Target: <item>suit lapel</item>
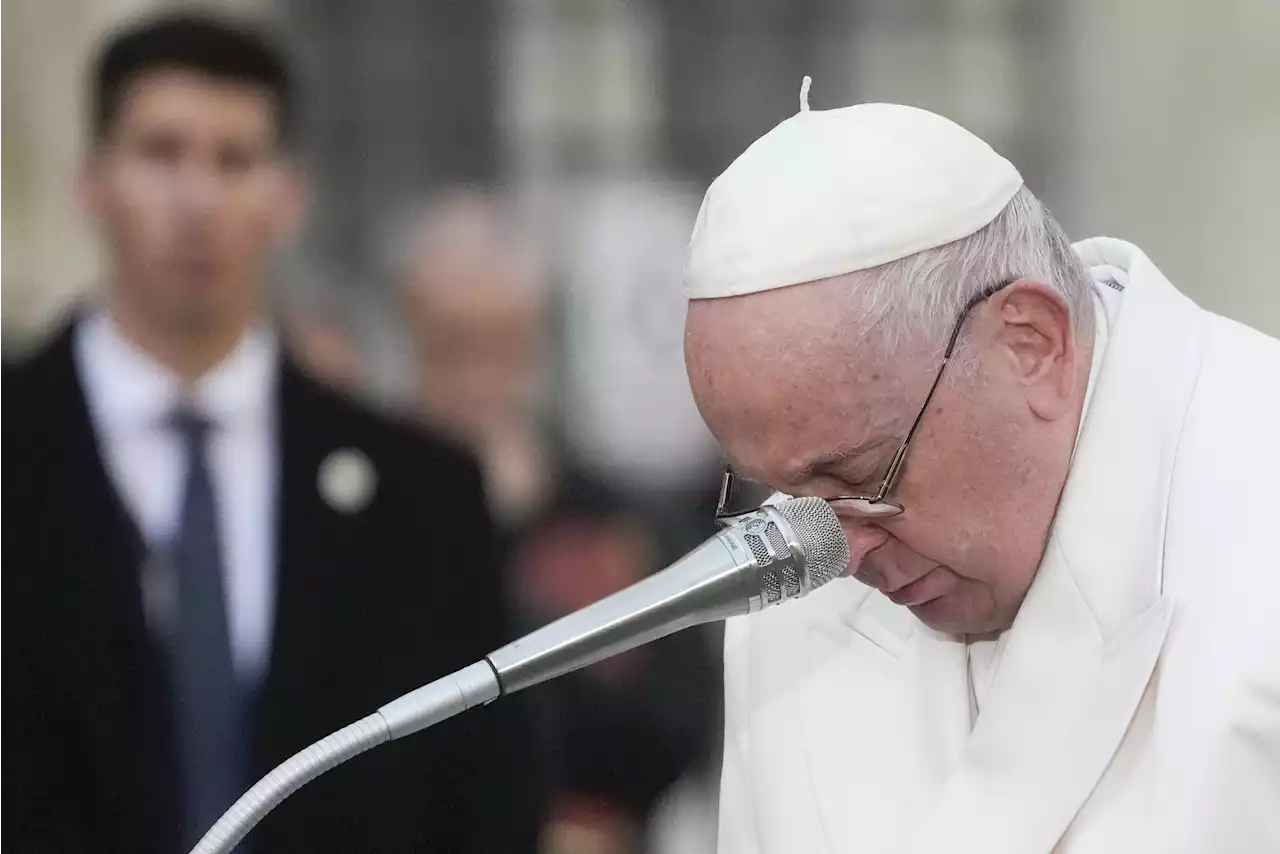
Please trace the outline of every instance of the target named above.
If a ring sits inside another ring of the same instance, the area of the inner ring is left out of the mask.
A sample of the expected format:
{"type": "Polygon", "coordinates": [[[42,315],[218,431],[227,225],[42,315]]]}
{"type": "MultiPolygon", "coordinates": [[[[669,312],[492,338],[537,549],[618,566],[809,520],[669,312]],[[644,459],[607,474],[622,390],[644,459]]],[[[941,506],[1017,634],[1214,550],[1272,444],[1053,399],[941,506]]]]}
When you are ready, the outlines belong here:
{"type": "Polygon", "coordinates": [[[956,769],[907,849],[915,854],[940,851],[992,854],[1048,854],[1100,778],[1122,738],[1152,674],[1174,613],[1169,597],[1160,597],[1118,637],[1106,644],[1098,638],[1094,622],[1060,560],[1042,567],[1046,583],[1037,582],[1037,601],[1024,603],[1029,631],[1010,637],[995,683],[956,769]]]}
{"type": "MultiPolygon", "coordinates": [[[[351,527],[356,516],[337,514],[321,495],[320,468],[328,456],[342,444],[334,436],[342,434],[342,426],[332,423],[333,411],[320,390],[286,355],[280,361],[275,439],[279,469],[276,480],[276,607],[272,627],[272,661],[279,652],[289,652],[300,635],[305,647],[314,644],[313,631],[328,631],[321,622],[313,625],[313,617],[338,583],[336,575],[351,564],[351,527]]],[[[305,649],[293,650],[305,656],[305,649]]]]}
{"type": "Polygon", "coordinates": [[[48,547],[50,610],[65,629],[56,648],[66,657],[63,669],[74,680],[70,692],[94,752],[87,759],[110,784],[101,790],[124,837],[157,851],[175,844],[173,816],[178,815],[176,758],[172,749],[168,678],[161,650],[148,627],[141,590],[141,575],[148,560],[145,542],[109,477],[91,421],[73,354],[74,324],[51,344],[44,363],[48,410],[39,417],[55,427],[44,435],[50,518],[71,520],[66,534],[48,547]]]}
{"type": "Polygon", "coordinates": [[[335,707],[346,710],[337,700],[316,704],[308,697],[324,668],[315,662],[329,653],[334,635],[347,627],[335,621],[335,608],[342,606],[345,587],[341,575],[345,568],[359,566],[363,555],[353,552],[353,519],[336,514],[322,499],[317,483],[319,465],[334,448],[334,434],[341,435],[344,426],[333,422],[334,413],[320,390],[283,354],[280,361],[275,440],[277,451],[275,553],[276,587],[270,652],[258,693],[254,755],[256,770],[263,773],[289,757],[300,746],[342,724],[329,719],[335,707]]]}
{"type": "Polygon", "coordinates": [[[50,424],[60,425],[58,430],[49,432],[52,494],[54,503],[62,506],[51,514],[75,520],[82,534],[67,537],[59,542],[68,557],[63,568],[69,573],[67,593],[90,605],[83,617],[98,626],[115,649],[86,650],[91,654],[111,652],[109,658],[117,661],[121,645],[138,655],[150,641],[141,590],[141,575],[149,559],[144,539],[109,477],[91,421],[73,354],[74,326],[70,326],[51,346],[49,354],[50,424]]]}
{"type": "Polygon", "coordinates": [[[287,721],[279,720],[275,710],[288,706],[284,698],[292,698],[302,689],[297,680],[313,650],[316,603],[324,598],[325,526],[316,522],[314,490],[306,487],[315,481],[315,468],[305,425],[311,409],[307,404],[305,389],[288,360],[282,356],[279,364],[273,458],[277,464],[274,545],[275,594],[270,637],[270,649],[258,692],[255,761],[258,771],[264,772],[292,753],[293,747],[287,721]]]}
{"type": "Polygon", "coordinates": [[[310,565],[322,550],[315,547],[319,526],[308,526],[308,497],[295,491],[295,485],[301,483],[308,456],[295,439],[298,389],[290,367],[282,355],[279,362],[273,457],[278,467],[276,475],[274,549],[275,592],[270,637],[270,650],[262,680],[265,692],[278,672],[277,663],[296,631],[295,622],[298,618],[292,606],[298,595],[307,596],[308,586],[301,567],[310,565]]]}
{"type": "Polygon", "coordinates": [[[958,766],[906,849],[914,854],[939,851],[991,854],[1049,854],[1095,786],[1121,741],[1155,667],[1174,613],[1171,598],[1162,595],[1160,578],[1168,488],[1182,422],[1194,387],[1204,347],[1203,317],[1135,247],[1100,239],[1079,247],[1088,264],[1109,263],[1130,271],[1130,284],[1114,327],[1041,568],[1012,628],[987,700],[958,766]]]}

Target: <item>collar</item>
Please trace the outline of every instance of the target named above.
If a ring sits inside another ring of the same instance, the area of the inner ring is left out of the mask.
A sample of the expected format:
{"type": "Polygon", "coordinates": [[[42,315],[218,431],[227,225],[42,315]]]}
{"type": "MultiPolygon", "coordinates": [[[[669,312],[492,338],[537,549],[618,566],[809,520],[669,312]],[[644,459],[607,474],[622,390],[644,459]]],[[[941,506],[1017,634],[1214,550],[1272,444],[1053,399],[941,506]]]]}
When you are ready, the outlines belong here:
{"type": "Polygon", "coordinates": [[[1076,437],[1077,445],[1088,414],[1096,382],[1103,364],[1109,338],[1110,329],[1118,318],[1123,292],[1128,280],[1127,272],[1108,263],[1089,268],[1089,272],[1094,284],[1093,300],[1094,306],[1094,337],[1089,375],[1076,437]]]}
{"type": "Polygon", "coordinates": [[[278,346],[275,335],[265,327],[252,327],[230,354],[189,388],[179,376],[125,337],[107,310],[101,308],[81,324],[76,340],[76,357],[96,424],[107,432],[130,430],[158,424],[184,402],[222,426],[257,422],[269,416],[274,399],[278,346]]]}

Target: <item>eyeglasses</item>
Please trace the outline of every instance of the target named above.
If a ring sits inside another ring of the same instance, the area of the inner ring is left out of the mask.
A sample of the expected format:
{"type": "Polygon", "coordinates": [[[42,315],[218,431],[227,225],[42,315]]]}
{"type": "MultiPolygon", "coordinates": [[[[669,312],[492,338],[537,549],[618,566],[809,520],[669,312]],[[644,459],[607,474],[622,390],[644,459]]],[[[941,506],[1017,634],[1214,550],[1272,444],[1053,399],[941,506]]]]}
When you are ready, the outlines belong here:
{"type": "MultiPolygon", "coordinates": [[[[973,297],[961,311],[948,341],[938,372],[920,409],[893,458],[878,490],[873,494],[854,494],[833,496],[825,499],[837,513],[869,519],[884,519],[900,515],[904,509],[901,504],[887,499],[902,470],[908,450],[953,355],[963,327],[973,309],[1001,290],[1013,283],[1015,278],[987,288],[973,297]]],[[[765,484],[742,477],[728,467],[723,475],[715,517],[718,524],[728,526],[740,517],[756,511],[777,493],[774,489],[765,484]]]]}

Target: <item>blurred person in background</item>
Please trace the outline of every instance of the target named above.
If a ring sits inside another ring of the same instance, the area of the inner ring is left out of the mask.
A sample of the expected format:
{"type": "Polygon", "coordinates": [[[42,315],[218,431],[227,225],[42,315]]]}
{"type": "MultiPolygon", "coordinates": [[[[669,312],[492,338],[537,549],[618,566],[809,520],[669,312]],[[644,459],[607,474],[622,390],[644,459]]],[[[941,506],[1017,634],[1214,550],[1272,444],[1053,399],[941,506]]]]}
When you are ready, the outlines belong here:
{"type": "Polygon", "coordinates": [[[427,424],[470,446],[479,457],[496,518],[510,528],[526,521],[551,498],[554,476],[550,452],[538,423],[537,397],[542,373],[538,362],[550,316],[549,294],[529,245],[521,241],[510,218],[497,200],[482,190],[460,188],[447,192],[391,231],[399,243],[392,250],[412,340],[414,401],[418,415],[427,424]]]}
{"type": "Polygon", "coordinates": [[[340,319],[323,312],[297,308],[284,313],[280,321],[284,331],[283,337],[291,353],[305,370],[314,377],[345,393],[356,394],[362,390],[367,380],[364,364],[357,344],[340,319]]]}
{"type": "MultiPolygon", "coordinates": [[[[486,471],[497,518],[503,523],[508,589],[528,628],[544,624],[636,582],[661,564],[650,519],[639,513],[633,497],[607,485],[567,455],[540,417],[539,400],[555,304],[533,255],[501,198],[481,190],[447,191],[397,231],[401,243],[392,249],[414,343],[418,413],[424,422],[472,445],[486,471]]],[[[526,698],[536,708],[549,803],[541,849],[549,854],[617,854],[642,850],[645,824],[662,794],[704,756],[710,740],[715,675],[700,637],[690,632],[638,649],[538,688],[526,698]]]]}
{"type": "MultiPolygon", "coordinates": [[[[152,17],[112,36],[99,58],[92,78],[93,138],[83,166],[82,195],[106,247],[105,302],[79,311],[43,351],[6,374],[4,426],[11,464],[5,470],[4,774],[5,842],[22,851],[186,851],[247,786],[291,754],[397,696],[476,659],[511,638],[501,602],[496,543],[474,457],[447,439],[369,414],[298,370],[264,311],[264,266],[302,214],[304,191],[290,148],[298,109],[283,54],[263,35],[238,22],[191,12],[152,17]]],[[[533,851],[537,813],[521,727],[510,706],[499,705],[361,759],[303,789],[267,818],[241,848],[253,851],[533,851]]]]}

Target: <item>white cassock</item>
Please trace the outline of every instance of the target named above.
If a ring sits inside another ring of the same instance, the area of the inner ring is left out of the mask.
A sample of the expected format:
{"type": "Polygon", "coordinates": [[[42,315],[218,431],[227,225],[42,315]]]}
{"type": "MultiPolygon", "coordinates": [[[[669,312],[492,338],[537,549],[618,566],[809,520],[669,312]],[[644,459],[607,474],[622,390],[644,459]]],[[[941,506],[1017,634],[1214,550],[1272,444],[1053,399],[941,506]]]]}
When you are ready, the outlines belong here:
{"type": "Polygon", "coordinates": [[[935,632],[874,590],[848,577],[834,581],[801,602],[728,622],[725,643],[726,727],[719,847],[726,854],[965,854],[1259,854],[1280,849],[1280,342],[1202,310],[1175,289],[1139,248],[1103,237],[1076,245],[1087,267],[1111,265],[1128,278],[1118,313],[1112,320],[1068,479],[1038,574],[1015,621],[977,672],[982,694],[975,712],[966,640],[935,632]]]}

